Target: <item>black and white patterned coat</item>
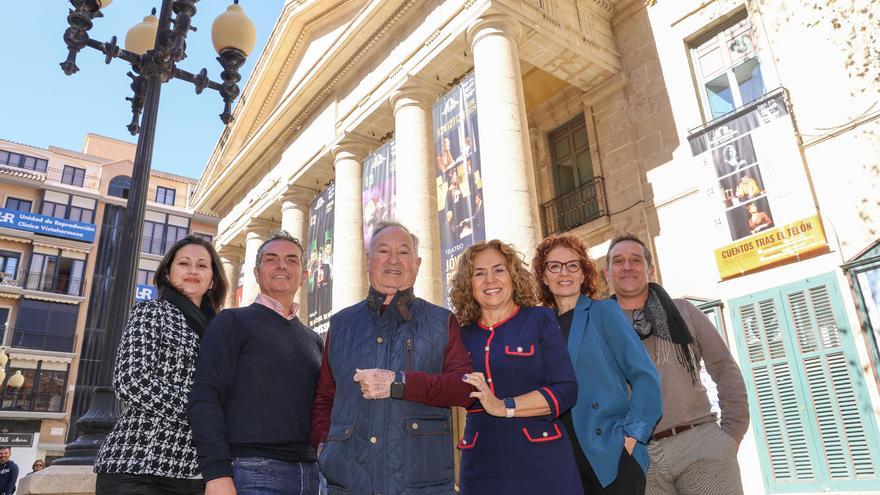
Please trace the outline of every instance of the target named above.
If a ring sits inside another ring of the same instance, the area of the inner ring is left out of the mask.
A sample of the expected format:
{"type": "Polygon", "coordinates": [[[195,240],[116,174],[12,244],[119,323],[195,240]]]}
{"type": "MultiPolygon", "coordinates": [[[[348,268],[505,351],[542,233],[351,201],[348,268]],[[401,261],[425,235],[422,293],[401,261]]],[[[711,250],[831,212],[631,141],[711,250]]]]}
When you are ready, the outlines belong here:
{"type": "Polygon", "coordinates": [[[193,381],[196,359],[201,339],[187,327],[183,313],[170,302],[161,300],[138,303],[132,310],[119,347],[114,373],[114,385],[118,395],[127,404],[121,417],[101,447],[94,466],[95,473],[110,473],[146,474],[175,478],[190,478],[198,472],[197,455],[192,440],[192,433],[186,417],[186,403],[193,381]]]}

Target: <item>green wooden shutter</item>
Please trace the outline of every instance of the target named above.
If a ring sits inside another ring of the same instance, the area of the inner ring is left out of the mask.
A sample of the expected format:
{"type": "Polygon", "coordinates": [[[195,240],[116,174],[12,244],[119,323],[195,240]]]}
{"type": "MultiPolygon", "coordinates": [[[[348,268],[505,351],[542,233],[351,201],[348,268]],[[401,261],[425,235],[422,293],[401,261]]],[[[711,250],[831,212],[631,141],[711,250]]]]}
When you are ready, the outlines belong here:
{"type": "Polygon", "coordinates": [[[750,370],[752,383],[751,400],[752,417],[760,417],[762,429],[759,435],[763,437],[770,470],[764,472],[766,484],[816,481],[815,459],[809,444],[800,405],[804,403],[804,398],[792,379],[791,361],[784,344],[785,335],[780,326],[779,315],[774,298],[766,298],[747,304],[742,304],[737,308],[739,335],[746,345],[739,347],[747,352],[748,365],[743,368],[750,370]]]}
{"type": "Polygon", "coordinates": [[[731,301],[738,344],[744,374],[748,382],[753,421],[763,465],[765,485],[770,493],[797,491],[860,490],[880,488],[876,465],[880,457],[877,450],[877,430],[851,334],[843,314],[834,274],[828,274],[731,301]]]}

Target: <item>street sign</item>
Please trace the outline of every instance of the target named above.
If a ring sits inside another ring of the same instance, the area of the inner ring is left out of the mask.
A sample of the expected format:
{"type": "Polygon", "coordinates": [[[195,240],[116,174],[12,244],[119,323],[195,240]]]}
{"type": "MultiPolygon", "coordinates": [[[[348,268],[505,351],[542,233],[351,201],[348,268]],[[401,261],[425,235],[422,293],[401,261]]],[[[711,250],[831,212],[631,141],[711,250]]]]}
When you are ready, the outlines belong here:
{"type": "Polygon", "coordinates": [[[34,433],[2,433],[0,436],[0,446],[19,447],[31,447],[33,444],[34,433]]]}

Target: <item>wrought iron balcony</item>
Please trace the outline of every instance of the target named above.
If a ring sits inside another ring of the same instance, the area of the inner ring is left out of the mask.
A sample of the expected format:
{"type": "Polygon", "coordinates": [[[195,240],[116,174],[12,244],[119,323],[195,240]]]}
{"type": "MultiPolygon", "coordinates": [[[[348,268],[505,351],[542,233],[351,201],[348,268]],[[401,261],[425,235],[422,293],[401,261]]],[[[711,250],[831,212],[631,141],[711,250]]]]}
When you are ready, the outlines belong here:
{"type": "Polygon", "coordinates": [[[75,296],[82,296],[84,291],[85,279],[40,272],[29,272],[26,277],[24,288],[28,290],[33,290],[75,296]]]}
{"type": "Polygon", "coordinates": [[[64,412],[64,402],[65,394],[60,392],[16,392],[7,390],[5,394],[0,398],[0,410],[11,411],[46,412],[57,413],[64,412]]]}
{"type": "Polygon", "coordinates": [[[7,287],[8,288],[20,288],[24,286],[27,273],[25,269],[19,268],[20,269],[8,271],[0,271],[0,289],[7,287]]]}
{"type": "Polygon", "coordinates": [[[13,333],[13,338],[9,346],[22,349],[33,349],[62,352],[71,352],[74,350],[75,338],[72,329],[70,334],[40,330],[36,330],[16,328],[13,333]]]}
{"type": "Polygon", "coordinates": [[[53,167],[49,167],[46,174],[47,180],[49,180],[88,189],[97,190],[100,186],[101,180],[99,176],[82,173],[76,173],[82,170],[62,169],[53,167]]]}
{"type": "Polygon", "coordinates": [[[146,253],[163,256],[167,250],[178,241],[170,239],[166,240],[159,237],[152,237],[142,236],[141,241],[141,247],[140,249],[142,253],[146,253]]]}
{"type": "Polygon", "coordinates": [[[588,223],[601,217],[607,215],[607,209],[603,178],[599,177],[576,188],[541,205],[541,212],[545,235],[566,231],[588,223]]]}

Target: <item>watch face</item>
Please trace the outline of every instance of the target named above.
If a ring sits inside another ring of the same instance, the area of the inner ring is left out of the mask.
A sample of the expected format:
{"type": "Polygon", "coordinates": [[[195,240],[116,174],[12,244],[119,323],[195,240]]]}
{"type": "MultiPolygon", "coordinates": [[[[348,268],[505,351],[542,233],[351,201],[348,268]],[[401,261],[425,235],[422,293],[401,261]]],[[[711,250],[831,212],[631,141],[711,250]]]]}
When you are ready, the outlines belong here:
{"type": "Polygon", "coordinates": [[[399,382],[395,382],[391,384],[390,390],[390,394],[391,398],[398,399],[402,399],[404,394],[404,384],[399,382]]]}

